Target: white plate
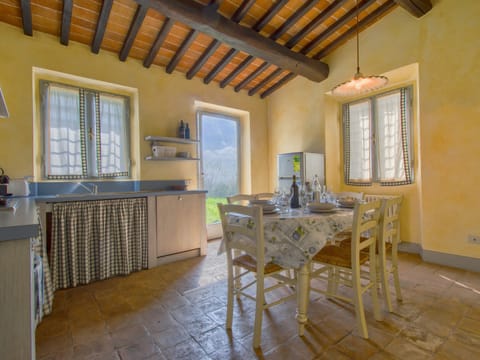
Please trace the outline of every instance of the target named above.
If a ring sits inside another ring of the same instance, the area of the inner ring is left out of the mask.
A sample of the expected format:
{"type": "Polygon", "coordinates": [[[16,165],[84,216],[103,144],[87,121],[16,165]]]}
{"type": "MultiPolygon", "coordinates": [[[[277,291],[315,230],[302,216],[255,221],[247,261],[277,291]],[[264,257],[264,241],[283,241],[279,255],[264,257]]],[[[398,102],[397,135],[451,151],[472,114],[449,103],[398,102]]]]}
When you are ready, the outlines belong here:
{"type": "Polygon", "coordinates": [[[351,203],[350,202],[346,203],[347,202],[340,202],[339,200],[339,205],[340,207],[349,208],[354,208],[356,203],[355,202],[351,203]]]}
{"type": "Polygon", "coordinates": [[[312,203],[308,204],[308,206],[309,209],[323,210],[330,210],[336,207],[334,206],[336,205],[329,203],[312,203]]]}
{"type": "Polygon", "coordinates": [[[263,210],[263,214],[274,214],[278,212],[279,212],[280,209],[279,208],[275,208],[273,209],[265,209],[263,210]]]}
{"type": "Polygon", "coordinates": [[[335,212],[337,210],[334,206],[334,208],[329,209],[313,208],[309,208],[310,212],[315,213],[326,213],[335,212]]]}
{"type": "Polygon", "coordinates": [[[274,205],[274,203],[270,200],[266,200],[259,199],[255,200],[249,200],[249,203],[252,205],[274,205]]]}

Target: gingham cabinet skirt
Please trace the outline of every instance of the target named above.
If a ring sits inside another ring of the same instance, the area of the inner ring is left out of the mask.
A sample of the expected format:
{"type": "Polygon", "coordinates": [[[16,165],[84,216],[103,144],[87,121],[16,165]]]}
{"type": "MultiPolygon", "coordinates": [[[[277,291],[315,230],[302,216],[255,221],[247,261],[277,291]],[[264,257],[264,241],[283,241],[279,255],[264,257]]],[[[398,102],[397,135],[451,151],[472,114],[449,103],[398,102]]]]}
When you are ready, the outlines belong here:
{"type": "Polygon", "coordinates": [[[127,198],[119,199],[54,203],[52,211],[52,240],[50,258],[51,275],[54,289],[72,287],[97,280],[101,280],[118,275],[125,275],[148,267],[148,237],[147,214],[147,198],[127,198]]]}

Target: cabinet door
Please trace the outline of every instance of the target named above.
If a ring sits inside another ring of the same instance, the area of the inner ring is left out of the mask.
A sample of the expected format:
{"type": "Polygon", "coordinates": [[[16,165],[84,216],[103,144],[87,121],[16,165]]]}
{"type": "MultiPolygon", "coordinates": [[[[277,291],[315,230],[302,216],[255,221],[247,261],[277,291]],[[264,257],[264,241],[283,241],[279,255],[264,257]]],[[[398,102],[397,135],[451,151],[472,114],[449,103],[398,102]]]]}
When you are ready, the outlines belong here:
{"type": "Polygon", "coordinates": [[[193,194],[183,195],[179,195],[157,196],[157,257],[173,254],[198,248],[203,255],[206,241],[205,224],[205,194],[193,194]]]}

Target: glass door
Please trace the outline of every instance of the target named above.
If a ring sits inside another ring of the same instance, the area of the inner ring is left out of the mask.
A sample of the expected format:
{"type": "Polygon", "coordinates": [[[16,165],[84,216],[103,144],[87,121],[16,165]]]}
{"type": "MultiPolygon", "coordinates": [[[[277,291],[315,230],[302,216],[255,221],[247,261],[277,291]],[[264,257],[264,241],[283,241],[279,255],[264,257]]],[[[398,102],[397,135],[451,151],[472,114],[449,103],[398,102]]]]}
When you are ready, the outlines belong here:
{"type": "Polygon", "coordinates": [[[200,185],[203,189],[208,191],[206,205],[206,213],[208,236],[209,239],[220,237],[222,236],[219,213],[218,215],[217,203],[226,203],[226,196],[232,195],[240,192],[240,145],[239,136],[240,132],[238,119],[233,117],[222,114],[206,112],[199,112],[197,115],[200,145],[200,185]]]}

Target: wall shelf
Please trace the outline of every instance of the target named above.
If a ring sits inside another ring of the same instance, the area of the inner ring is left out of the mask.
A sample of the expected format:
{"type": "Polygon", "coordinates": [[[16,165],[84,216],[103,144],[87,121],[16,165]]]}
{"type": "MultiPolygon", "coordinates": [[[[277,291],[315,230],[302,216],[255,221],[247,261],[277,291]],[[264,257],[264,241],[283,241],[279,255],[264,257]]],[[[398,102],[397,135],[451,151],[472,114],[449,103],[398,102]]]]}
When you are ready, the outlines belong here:
{"type": "Polygon", "coordinates": [[[161,157],[147,156],[146,155],[145,160],[152,161],[179,161],[196,160],[200,160],[199,158],[195,158],[191,157],[192,158],[176,157],[161,157]]]}
{"type": "MultiPolygon", "coordinates": [[[[153,136],[149,135],[144,137],[144,141],[151,141],[152,146],[158,143],[169,143],[189,145],[199,144],[199,140],[190,139],[186,139],[174,137],[169,137],[153,136]]],[[[195,157],[177,157],[179,156],[171,157],[157,157],[150,155],[145,157],[145,160],[150,161],[188,161],[195,160],[197,161],[201,159],[195,157]]]]}
{"type": "Polygon", "coordinates": [[[159,142],[169,143],[190,144],[197,144],[200,142],[197,140],[191,139],[187,139],[172,137],[149,136],[148,136],[144,136],[146,141],[159,142]]]}

